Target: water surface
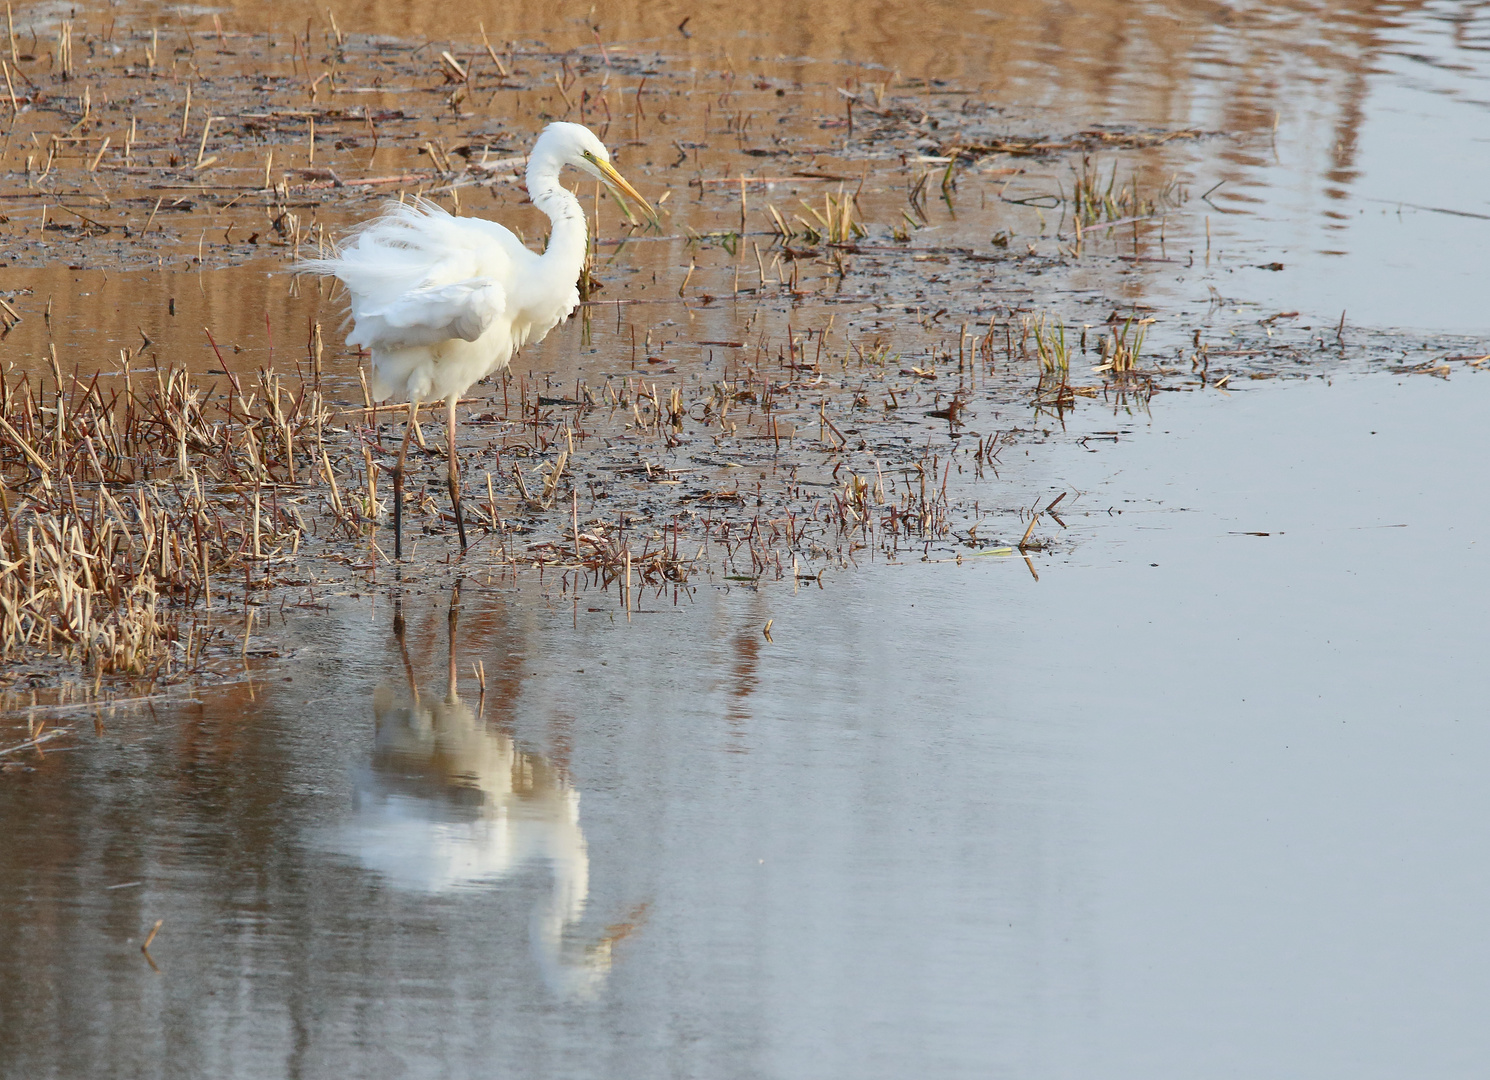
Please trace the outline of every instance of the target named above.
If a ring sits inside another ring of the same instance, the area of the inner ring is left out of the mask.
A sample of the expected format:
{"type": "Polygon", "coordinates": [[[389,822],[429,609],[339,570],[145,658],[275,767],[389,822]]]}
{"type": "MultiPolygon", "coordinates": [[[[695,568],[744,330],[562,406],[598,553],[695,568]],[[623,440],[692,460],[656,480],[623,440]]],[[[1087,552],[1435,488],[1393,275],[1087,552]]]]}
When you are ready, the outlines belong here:
{"type": "MultiPolygon", "coordinates": [[[[1060,523],[1042,516],[1030,562],[935,547],[930,560],[827,570],[822,583],[699,581],[692,596],[649,595],[629,619],[613,593],[575,598],[473,564],[454,611],[446,577],[410,573],[396,611],[386,586],[337,597],[326,614],[271,615],[282,658],[255,663],[250,678],[128,713],[60,717],[74,734],[0,760],[0,1076],[1144,1077],[1477,1075],[1487,1055],[1487,813],[1485,509],[1478,495],[1490,382],[1472,370],[1448,380],[1344,373],[1155,397],[1150,411],[1087,401],[1046,441],[1010,448],[985,503],[1028,508],[1064,494],[1060,523]]],[[[1172,220],[1167,263],[1067,268],[1077,288],[1182,307],[1196,321],[1295,310],[1365,326],[1480,331],[1481,219],[1397,206],[1398,200],[1480,214],[1482,4],[1238,5],[1017,4],[995,14],[887,5],[805,21],[765,8],[742,27],[718,7],[689,10],[610,8],[595,16],[608,33],[716,69],[727,48],[778,76],[795,67],[825,101],[848,69],[953,80],[1008,109],[1011,125],[1071,132],[1092,123],[1206,127],[1228,137],[1165,150],[1198,193],[1228,182],[1172,220]]],[[[84,278],[107,305],[65,296],[54,325],[93,346],[136,344],[134,306],[181,298],[181,328],[157,334],[178,350],[205,320],[262,356],[261,315],[298,330],[317,308],[253,266],[186,274],[32,271],[31,313],[84,278]]],[[[493,37],[547,34],[556,49],[593,41],[581,10],[490,12],[493,37]]],[[[932,205],[932,233],[1005,228],[1054,249],[1031,210],[966,205],[959,220],[932,205]]],[[[337,15],[354,32],[431,32],[438,8],[366,5],[337,15]]],[[[687,268],[681,244],[627,257],[649,268],[687,268]]],[[[27,320],[4,347],[35,362],[40,320],[27,320]]],[[[699,317],[724,338],[749,314],[717,307],[699,317]]],[[[7,748],[37,715],[5,718],[7,748]]],[[[693,223],[730,212],[700,200],[693,223]]],[[[556,335],[543,365],[578,339],[556,335]]]]}

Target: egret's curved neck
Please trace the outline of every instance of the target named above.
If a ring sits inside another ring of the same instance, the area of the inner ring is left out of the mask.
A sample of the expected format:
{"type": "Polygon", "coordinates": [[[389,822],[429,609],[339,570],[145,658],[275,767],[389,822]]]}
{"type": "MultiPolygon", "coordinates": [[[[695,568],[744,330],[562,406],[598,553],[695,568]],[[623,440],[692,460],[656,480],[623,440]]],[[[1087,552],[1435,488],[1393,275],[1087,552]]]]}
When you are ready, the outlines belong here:
{"type": "Polygon", "coordinates": [[[544,263],[556,267],[555,275],[566,280],[576,279],[585,260],[587,247],[587,227],[584,213],[578,198],[558,182],[562,163],[540,145],[533,152],[527,172],[527,187],[533,203],[551,219],[553,226],[543,257],[544,263]]]}

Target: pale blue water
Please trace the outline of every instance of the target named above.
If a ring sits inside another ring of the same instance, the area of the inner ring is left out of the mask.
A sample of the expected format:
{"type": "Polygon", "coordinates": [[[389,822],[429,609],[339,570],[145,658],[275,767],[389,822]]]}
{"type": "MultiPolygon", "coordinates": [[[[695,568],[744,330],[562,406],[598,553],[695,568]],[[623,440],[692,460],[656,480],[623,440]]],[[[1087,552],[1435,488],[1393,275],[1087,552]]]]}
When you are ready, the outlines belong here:
{"type": "Polygon", "coordinates": [[[126,721],[3,780],[5,1075],[692,1076],[1474,1076],[1485,1056],[1490,950],[1480,924],[1490,895],[1484,645],[1486,507],[1474,482],[1490,379],[1444,381],[1367,377],[1188,399],[1096,454],[1060,445],[1022,476],[1028,490],[1066,486],[1075,547],[1037,558],[1038,584],[1021,561],[915,564],[830,575],[827,589],[700,590],[694,604],[625,617],[468,585],[457,643],[461,707],[446,703],[445,594],[409,597],[409,657],[424,711],[411,710],[386,599],[299,630],[300,652],[246,710],[214,701],[126,721]],[[165,918],[150,970],[137,945],[155,918],[165,918]],[[482,719],[471,664],[480,659],[489,679],[482,719]]]}

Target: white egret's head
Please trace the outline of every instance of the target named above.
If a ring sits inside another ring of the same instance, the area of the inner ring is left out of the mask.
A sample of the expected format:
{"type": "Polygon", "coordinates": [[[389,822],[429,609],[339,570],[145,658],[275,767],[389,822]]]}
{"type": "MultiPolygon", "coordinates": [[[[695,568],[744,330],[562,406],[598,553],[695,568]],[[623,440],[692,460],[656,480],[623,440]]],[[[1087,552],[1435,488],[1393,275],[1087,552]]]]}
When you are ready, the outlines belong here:
{"type": "Polygon", "coordinates": [[[638,203],[655,220],[656,214],[652,207],[614,167],[611,163],[609,151],[595,134],[583,125],[565,122],[553,122],[546,127],[540,141],[545,142],[552,140],[556,143],[556,155],[561,163],[575,166],[638,203]]]}

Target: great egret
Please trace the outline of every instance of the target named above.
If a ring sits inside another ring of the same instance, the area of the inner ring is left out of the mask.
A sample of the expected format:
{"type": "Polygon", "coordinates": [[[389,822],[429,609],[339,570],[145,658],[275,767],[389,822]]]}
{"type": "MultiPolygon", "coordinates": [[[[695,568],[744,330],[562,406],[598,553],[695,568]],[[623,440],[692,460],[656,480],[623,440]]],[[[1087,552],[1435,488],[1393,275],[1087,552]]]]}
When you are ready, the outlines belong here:
{"type": "Polygon", "coordinates": [[[552,231],[542,256],[532,251],[505,226],[481,218],[455,217],[429,201],[390,203],[380,216],[358,227],[335,256],[298,262],[296,270],[339,278],[348,290],[353,328],[346,343],[370,350],[373,398],[380,401],[392,398],[409,402],[409,418],[394,470],[395,557],[400,559],[404,465],[420,402],[438,397],[446,400],[449,486],[462,550],[467,546],[461,506],[455,435],[455,402],[471,385],[506,366],[525,343],[536,342],[572,313],[579,301],[577,283],[587,255],[586,217],[576,196],[558,182],[561,169],[570,164],[632,198],[656,218],[651,206],[611,165],[609,151],[587,127],[559,121],[545,127],[529,155],[526,182],[531,201],[552,219],[552,231]]]}

